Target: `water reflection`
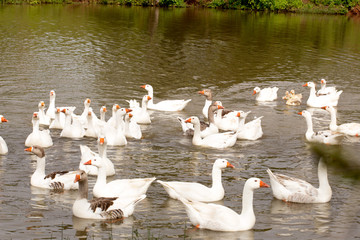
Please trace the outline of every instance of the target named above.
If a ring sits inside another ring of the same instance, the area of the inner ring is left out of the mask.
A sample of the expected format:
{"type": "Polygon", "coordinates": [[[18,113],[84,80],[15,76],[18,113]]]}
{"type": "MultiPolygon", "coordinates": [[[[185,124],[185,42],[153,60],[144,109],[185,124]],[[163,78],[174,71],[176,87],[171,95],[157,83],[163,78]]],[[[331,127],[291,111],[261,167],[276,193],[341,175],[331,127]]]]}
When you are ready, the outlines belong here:
{"type": "Polygon", "coordinates": [[[185,233],[190,239],[194,239],[215,240],[221,239],[238,240],[251,240],[255,239],[254,236],[254,232],[253,230],[234,232],[221,232],[205,230],[201,229],[192,228],[186,230],[185,233]]]}

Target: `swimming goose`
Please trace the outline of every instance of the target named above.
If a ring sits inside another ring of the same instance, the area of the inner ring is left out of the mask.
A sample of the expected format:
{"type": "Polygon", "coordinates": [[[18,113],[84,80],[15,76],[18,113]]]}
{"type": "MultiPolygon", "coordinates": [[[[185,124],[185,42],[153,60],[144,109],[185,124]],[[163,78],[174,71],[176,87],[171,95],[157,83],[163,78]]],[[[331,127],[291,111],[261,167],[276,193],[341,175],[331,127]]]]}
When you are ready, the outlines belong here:
{"type": "Polygon", "coordinates": [[[100,109],[100,121],[103,121],[101,122],[106,123],[106,114],[107,110],[106,106],[102,106],[100,109]]]}
{"type": "Polygon", "coordinates": [[[186,123],[192,123],[194,126],[194,134],[192,140],[192,142],[194,145],[206,147],[221,149],[234,146],[236,142],[237,137],[237,133],[230,132],[218,133],[210,135],[204,138],[201,137],[200,122],[198,118],[199,117],[194,116],[185,120],[186,123]]]}
{"type": "Polygon", "coordinates": [[[108,182],[106,180],[106,170],[103,163],[102,158],[94,156],[96,157],[83,164],[88,165],[93,165],[99,168],[96,182],[93,189],[93,196],[98,197],[119,197],[123,198],[132,197],[138,197],[146,193],[147,190],[151,184],[156,178],[155,177],[151,178],[122,179],[112,180],[114,181],[108,182]]]}
{"type": "Polygon", "coordinates": [[[64,128],[63,129],[60,134],[60,137],[65,137],[75,139],[81,139],[83,136],[84,138],[85,130],[80,120],[79,116],[77,116],[73,114],[73,111],[74,110],[65,108],[61,111],[66,115],[64,128]]]}
{"type": "Polygon", "coordinates": [[[152,99],[151,96],[147,95],[145,95],[144,97],[143,95],[141,107],[142,108],[134,110],[132,114],[133,114],[132,122],[133,121],[134,121],[139,124],[149,124],[151,123],[150,114],[148,111],[148,106],[151,99],[152,99]]]}
{"type": "MultiPolygon", "coordinates": [[[[256,118],[253,120],[246,123],[245,123],[242,121],[240,121],[239,127],[237,130],[238,133],[237,136],[238,139],[248,140],[252,140],[253,141],[258,139],[262,137],[263,135],[263,133],[261,125],[261,119],[264,117],[262,116],[257,118],[256,118]]],[[[246,117],[250,111],[246,113],[242,112],[243,113],[239,112],[238,115],[241,119],[241,115],[243,115],[246,117]]]]}
{"type": "Polygon", "coordinates": [[[53,144],[49,129],[43,130],[39,130],[39,121],[38,112],[34,112],[32,118],[33,130],[27,137],[25,141],[25,146],[29,147],[35,145],[46,148],[52,146],[53,144]]]}
{"type": "MultiPolygon", "coordinates": [[[[55,115],[56,111],[55,102],[56,95],[54,90],[51,90],[49,96],[50,94],[50,101],[49,106],[46,112],[46,116],[50,118],[51,120],[55,119],[55,115]]],[[[65,114],[61,112],[60,115],[61,122],[64,122],[65,120],[65,114]]],[[[72,107],[74,106],[70,107],[60,107],[60,111],[61,110],[64,108],[69,108],[73,110],[71,111],[75,111],[76,107],[72,107]]]]}
{"type": "Polygon", "coordinates": [[[127,144],[127,140],[124,133],[124,127],[121,127],[125,124],[123,118],[124,117],[126,113],[131,112],[131,109],[123,108],[121,108],[116,111],[115,116],[115,126],[117,126],[118,127],[114,127],[108,124],[104,124],[106,125],[99,132],[104,134],[107,140],[107,144],[111,146],[123,146],[127,144]]]}
{"type": "Polygon", "coordinates": [[[188,200],[194,201],[209,202],[219,201],[219,200],[223,199],[225,192],[221,181],[221,177],[222,169],[229,167],[234,169],[234,166],[224,159],[218,159],[213,163],[212,174],[212,186],[208,187],[199,183],[193,182],[189,182],[163,181],[157,180],[164,188],[171,198],[178,199],[177,197],[179,194],[183,197],[188,200]]]}
{"type": "Polygon", "coordinates": [[[154,110],[167,111],[179,111],[183,110],[186,106],[191,100],[192,99],[184,100],[166,100],[159,102],[155,104],[153,101],[154,99],[153,92],[153,88],[151,85],[147,84],[145,85],[140,86],[146,90],[147,90],[148,94],[151,98],[148,103],[148,109],[154,110]]]}
{"type": "Polygon", "coordinates": [[[116,113],[119,108],[120,110],[120,106],[117,104],[113,104],[112,109],[112,115],[108,120],[106,123],[108,123],[106,124],[115,128],[117,127],[116,122],[116,113]]]}
{"type": "Polygon", "coordinates": [[[127,113],[125,116],[125,127],[124,132],[126,137],[138,139],[140,139],[142,138],[142,134],[140,125],[137,124],[137,122],[132,120],[133,115],[131,113],[127,113]]]}
{"type": "Polygon", "coordinates": [[[84,171],[89,175],[98,175],[98,167],[91,165],[85,165],[83,164],[87,162],[95,157],[99,157],[102,159],[104,168],[106,169],[106,176],[110,176],[115,175],[115,171],[113,162],[107,157],[107,142],[105,137],[104,136],[100,136],[97,141],[98,149],[98,153],[93,152],[90,148],[84,145],[80,145],[81,156],[81,160],[79,165],[79,169],[84,171]]]}
{"type": "Polygon", "coordinates": [[[305,118],[307,126],[307,130],[305,134],[306,140],[310,142],[315,142],[329,144],[333,145],[336,144],[340,144],[344,137],[344,135],[343,134],[339,134],[333,133],[330,131],[320,131],[315,133],[313,130],[313,125],[311,115],[309,111],[303,110],[304,111],[297,113],[305,118]]]}
{"type": "Polygon", "coordinates": [[[331,94],[336,92],[336,87],[326,87],[326,81],[325,79],[321,79],[321,88],[318,90],[316,94],[319,96],[322,95],[326,95],[331,94]]]}
{"type": "Polygon", "coordinates": [[[143,195],[135,198],[119,198],[115,197],[111,198],[94,198],[89,201],[88,198],[88,180],[86,172],[82,170],[79,170],[76,175],[73,181],[79,183],[79,194],[73,205],[72,209],[73,215],[80,218],[91,219],[121,219],[129,216],[133,214],[135,206],[147,196],[143,195]]]}
{"type": "Polygon", "coordinates": [[[324,109],[330,112],[331,118],[330,124],[329,127],[331,131],[342,133],[351,136],[359,136],[360,134],[360,123],[347,123],[339,125],[337,125],[336,114],[336,109],[331,106],[326,106],[321,108],[324,109]]]}
{"type": "Polygon", "coordinates": [[[316,188],[307,182],[303,180],[297,178],[291,177],[285,175],[272,173],[271,169],[267,169],[270,179],[270,183],[273,194],[275,198],[288,202],[305,203],[322,203],[329,202],[332,196],[332,191],[328,181],[327,172],[327,167],[321,158],[318,165],[319,188],[316,188]]]}
{"type": "Polygon", "coordinates": [[[100,121],[99,120],[95,118],[92,110],[90,106],[88,113],[86,123],[87,121],[87,127],[85,131],[84,136],[88,137],[97,138],[99,138],[98,137],[100,133],[100,127],[97,123],[96,121],[100,121]]]}
{"type": "Polygon", "coordinates": [[[39,111],[38,110],[39,120],[39,125],[45,126],[49,126],[50,124],[50,119],[51,121],[50,117],[46,116],[45,111],[45,103],[42,101],[40,101],[38,105],[39,111]]]}
{"type": "Polygon", "coordinates": [[[338,102],[340,96],[343,91],[336,91],[330,94],[326,95],[322,95],[318,96],[316,95],[315,84],[312,82],[308,82],[302,86],[305,87],[309,87],[310,89],[310,93],[309,97],[307,101],[307,105],[310,107],[320,108],[326,106],[337,106],[338,102]]]}
{"type": "Polygon", "coordinates": [[[282,99],[286,100],[286,105],[292,105],[290,106],[300,105],[301,103],[302,98],[302,94],[301,93],[299,94],[295,94],[295,90],[291,89],[293,90],[287,91],[285,92],[285,96],[282,97],[282,99]]]}
{"type": "Polygon", "coordinates": [[[202,110],[202,112],[205,118],[208,118],[208,110],[210,106],[211,105],[213,100],[212,91],[209,89],[204,89],[204,90],[197,92],[200,94],[205,96],[206,97],[204,106],[202,110]]]}
{"type": "MultiPolygon", "coordinates": [[[[225,114],[224,113],[225,109],[223,108],[218,108],[216,112],[216,117],[215,115],[214,121],[216,125],[220,130],[227,131],[236,131],[239,127],[241,119],[237,116],[238,111],[229,110],[225,110],[228,112],[225,114]]],[[[221,106],[222,106],[222,103],[219,101],[214,102],[216,103],[221,106]]]]}
{"type": "MultiPolygon", "coordinates": [[[[220,132],[214,120],[214,112],[218,109],[223,109],[223,107],[215,102],[209,106],[208,111],[208,117],[209,123],[206,123],[202,121],[200,121],[200,125],[201,135],[199,135],[203,138],[209,135],[220,132]]],[[[180,118],[182,117],[177,117],[182,127],[182,129],[185,135],[192,136],[194,135],[194,128],[193,124],[189,123],[185,123],[185,119],[180,118]]]]}
{"type": "Polygon", "coordinates": [[[65,190],[78,189],[78,184],[74,182],[74,178],[77,171],[60,171],[51,173],[46,175],[45,172],[45,153],[44,148],[37,146],[31,146],[33,147],[26,148],[25,151],[30,152],[36,155],[37,159],[36,169],[32,176],[30,181],[31,185],[36,187],[48,189],[65,190]]]}
{"type": "Polygon", "coordinates": [[[242,206],[242,211],[240,215],[228,207],[222,205],[211,203],[206,203],[195,201],[190,201],[180,196],[180,200],[185,206],[186,211],[188,216],[191,223],[198,228],[211,230],[216,231],[243,231],[247,230],[252,229],[256,222],[256,218],[253,209],[253,198],[254,190],[263,187],[269,187],[266,183],[262,182],[259,178],[249,178],[245,183],[243,191],[242,206]]]}
{"type": "MultiPolygon", "coordinates": [[[[8,148],[6,143],[4,139],[0,136],[0,155],[6,155],[8,152],[8,148]]],[[[0,123],[4,122],[8,122],[8,120],[2,115],[0,115],[0,123]]]]}
{"type": "Polygon", "coordinates": [[[96,115],[93,111],[91,107],[90,108],[91,101],[88,97],[84,102],[84,108],[83,112],[80,116],[80,120],[85,129],[86,128],[87,128],[88,115],[90,111],[92,116],[92,121],[95,123],[97,123],[99,120],[96,115]]]}
{"type": "Polygon", "coordinates": [[[277,99],[277,92],[279,88],[277,87],[269,87],[262,89],[258,88],[260,87],[255,87],[253,91],[253,95],[257,94],[256,99],[258,101],[264,102],[269,101],[273,101],[277,99]]]}
{"type": "Polygon", "coordinates": [[[64,127],[65,123],[65,118],[61,118],[61,114],[64,114],[61,111],[61,109],[57,107],[55,111],[55,119],[51,121],[51,125],[50,123],[49,129],[61,129],[61,131],[64,127]]]}

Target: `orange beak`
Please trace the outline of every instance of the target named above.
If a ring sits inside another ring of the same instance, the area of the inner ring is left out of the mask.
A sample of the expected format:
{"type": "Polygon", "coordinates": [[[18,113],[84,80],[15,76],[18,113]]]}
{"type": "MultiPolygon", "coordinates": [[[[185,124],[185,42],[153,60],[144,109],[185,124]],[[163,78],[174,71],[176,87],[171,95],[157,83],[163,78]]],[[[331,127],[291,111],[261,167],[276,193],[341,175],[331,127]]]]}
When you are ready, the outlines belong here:
{"type": "Polygon", "coordinates": [[[23,150],[30,152],[32,151],[32,147],[30,147],[23,150]]]}
{"type": "Polygon", "coordinates": [[[33,117],[37,117],[37,113],[33,113],[33,117]]]}
{"type": "Polygon", "coordinates": [[[153,99],[149,96],[146,98],[149,100],[153,99]]]}
{"type": "Polygon", "coordinates": [[[59,114],[60,112],[60,108],[57,108],[56,110],[59,114]]]}
{"type": "Polygon", "coordinates": [[[41,106],[45,106],[45,103],[43,102],[41,102],[41,106]]]}
{"type": "Polygon", "coordinates": [[[130,113],[129,116],[130,118],[134,116],[130,113]]]}
{"type": "Polygon", "coordinates": [[[100,144],[104,144],[104,138],[100,138],[99,141],[100,144]]]}
{"type": "Polygon", "coordinates": [[[326,110],[327,108],[327,106],[322,107],[320,108],[326,110]]]}
{"type": "Polygon", "coordinates": [[[80,175],[78,174],[76,174],[75,178],[74,183],[78,182],[80,179],[80,175]]]}
{"type": "Polygon", "coordinates": [[[86,162],[85,161],[84,165],[91,165],[91,160],[90,160],[86,162]]]}
{"type": "Polygon", "coordinates": [[[117,103],[116,108],[116,109],[120,109],[120,107],[117,103]]]}
{"type": "Polygon", "coordinates": [[[65,108],[61,110],[61,112],[66,113],[66,109],[65,108]]]}
{"type": "Polygon", "coordinates": [[[324,82],[324,80],[321,80],[322,85],[324,82]]]}
{"type": "Polygon", "coordinates": [[[197,93],[204,95],[205,94],[204,90],[200,91],[197,93]]]}
{"type": "Polygon", "coordinates": [[[4,122],[8,122],[8,120],[3,117],[1,117],[1,121],[4,122]]]}
{"type": "Polygon", "coordinates": [[[254,90],[252,95],[256,95],[254,94],[258,93],[254,90]]]}
{"type": "Polygon", "coordinates": [[[189,118],[185,120],[185,123],[191,123],[191,118],[189,118]]]}
{"type": "Polygon", "coordinates": [[[264,187],[269,188],[270,186],[262,181],[260,179],[260,187],[264,187]]]}
{"type": "Polygon", "coordinates": [[[306,84],[302,85],[303,87],[307,87],[308,86],[307,82],[306,84]]]}
{"type": "Polygon", "coordinates": [[[105,106],[103,109],[103,112],[107,112],[107,108],[105,106]]]}
{"type": "Polygon", "coordinates": [[[125,109],[126,113],[128,113],[132,111],[132,109],[126,109],[128,108],[125,109]]]}
{"type": "Polygon", "coordinates": [[[146,85],[144,85],[140,86],[140,87],[145,89],[146,85]]]}
{"type": "Polygon", "coordinates": [[[50,96],[53,96],[54,95],[54,91],[51,91],[50,94],[50,96]]]}
{"type": "Polygon", "coordinates": [[[87,103],[91,103],[91,100],[89,99],[87,99],[87,103]]]}
{"type": "Polygon", "coordinates": [[[236,116],[239,117],[241,116],[241,113],[239,111],[236,116]]]}
{"type": "Polygon", "coordinates": [[[91,116],[91,112],[89,110],[88,115],[89,116],[91,116]]]}
{"type": "Polygon", "coordinates": [[[227,166],[225,167],[235,168],[231,163],[227,162],[227,166]]]}
{"type": "Polygon", "coordinates": [[[298,115],[302,115],[302,112],[298,112],[298,115]]]}

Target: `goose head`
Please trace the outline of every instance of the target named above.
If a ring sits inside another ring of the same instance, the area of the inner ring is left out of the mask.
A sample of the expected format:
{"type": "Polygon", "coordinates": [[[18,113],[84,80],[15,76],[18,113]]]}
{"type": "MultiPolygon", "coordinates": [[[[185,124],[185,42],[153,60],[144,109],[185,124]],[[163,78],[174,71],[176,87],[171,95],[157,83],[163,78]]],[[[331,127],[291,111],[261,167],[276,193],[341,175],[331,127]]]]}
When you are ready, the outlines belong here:
{"type": "Polygon", "coordinates": [[[117,114],[121,117],[125,116],[125,115],[133,110],[126,108],[120,108],[117,112],[117,114]]]}
{"type": "Polygon", "coordinates": [[[35,120],[39,120],[39,113],[38,112],[34,112],[32,118],[33,122],[35,120]]]}
{"type": "Polygon", "coordinates": [[[306,118],[307,117],[311,117],[311,116],[310,112],[309,112],[305,110],[302,111],[297,113],[300,115],[304,116],[306,118]]]}
{"type": "Polygon", "coordinates": [[[38,106],[40,110],[44,110],[45,108],[45,103],[42,101],[40,101],[38,105],[38,106]]]}
{"type": "Polygon", "coordinates": [[[321,79],[321,83],[322,87],[324,85],[326,85],[326,80],[325,79],[321,79]]]}
{"type": "Polygon", "coordinates": [[[112,108],[112,112],[115,113],[119,108],[120,110],[120,106],[118,104],[114,104],[112,108]]]}
{"type": "Polygon", "coordinates": [[[50,98],[51,99],[55,99],[56,95],[54,90],[51,90],[49,94],[50,98]]]}
{"type": "Polygon", "coordinates": [[[303,87],[315,88],[315,86],[316,86],[314,82],[308,82],[304,84],[303,87]]]}
{"type": "Polygon", "coordinates": [[[87,176],[86,172],[83,170],[79,170],[75,176],[74,183],[78,182],[82,182],[88,179],[87,176]]]}
{"type": "Polygon", "coordinates": [[[151,85],[148,84],[144,85],[143,85],[139,87],[143,88],[149,92],[149,91],[152,92],[153,92],[153,87],[151,85]]]}
{"type": "Polygon", "coordinates": [[[214,164],[214,166],[220,169],[231,168],[235,168],[232,164],[225,159],[217,159],[214,164]]]}
{"type": "Polygon", "coordinates": [[[195,125],[196,124],[200,124],[199,118],[195,116],[193,116],[191,117],[186,119],[185,122],[186,123],[191,123],[195,125]]]}
{"type": "Polygon", "coordinates": [[[95,166],[99,168],[103,166],[102,159],[98,156],[94,156],[93,158],[83,164],[86,165],[90,165],[95,166]]]}
{"type": "Polygon", "coordinates": [[[100,109],[100,114],[108,112],[107,111],[107,110],[106,106],[102,106],[100,109]]]}
{"type": "Polygon", "coordinates": [[[2,115],[0,115],[0,123],[3,122],[8,122],[8,120],[2,115]]]}
{"type": "Polygon", "coordinates": [[[45,153],[44,148],[43,148],[39,146],[31,146],[33,147],[26,148],[25,151],[30,152],[34,154],[40,158],[41,158],[45,157],[45,153]]]}
{"type": "Polygon", "coordinates": [[[253,90],[253,94],[251,95],[254,95],[260,92],[261,91],[259,87],[255,87],[253,90]]]}
{"type": "Polygon", "coordinates": [[[270,186],[258,178],[256,178],[252,177],[254,178],[249,178],[245,183],[245,187],[248,188],[252,189],[253,190],[263,187],[269,188],[270,186]]]}
{"type": "Polygon", "coordinates": [[[212,91],[209,89],[204,89],[204,90],[197,92],[200,94],[205,96],[207,100],[212,100],[212,91]]]}
{"type": "Polygon", "coordinates": [[[91,102],[91,101],[88,97],[84,102],[84,107],[86,108],[90,106],[91,102]]]}

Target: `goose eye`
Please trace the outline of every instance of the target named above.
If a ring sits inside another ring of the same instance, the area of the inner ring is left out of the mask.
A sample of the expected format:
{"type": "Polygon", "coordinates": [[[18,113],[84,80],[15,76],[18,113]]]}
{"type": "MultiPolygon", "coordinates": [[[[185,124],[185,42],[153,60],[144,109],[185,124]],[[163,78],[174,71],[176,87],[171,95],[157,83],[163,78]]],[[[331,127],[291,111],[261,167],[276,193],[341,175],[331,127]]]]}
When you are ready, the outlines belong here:
{"type": "Polygon", "coordinates": [[[257,180],[254,181],[257,182],[257,180]]]}

